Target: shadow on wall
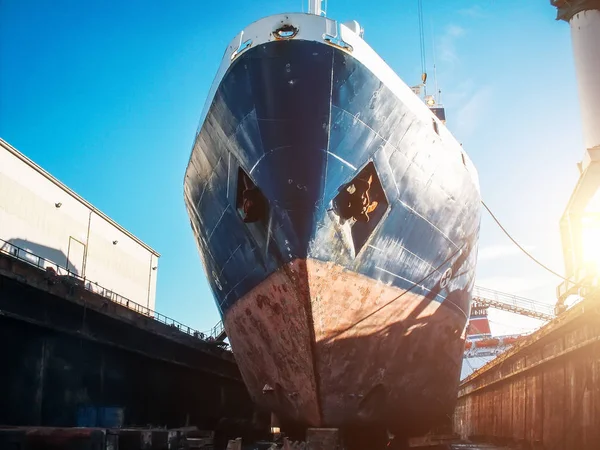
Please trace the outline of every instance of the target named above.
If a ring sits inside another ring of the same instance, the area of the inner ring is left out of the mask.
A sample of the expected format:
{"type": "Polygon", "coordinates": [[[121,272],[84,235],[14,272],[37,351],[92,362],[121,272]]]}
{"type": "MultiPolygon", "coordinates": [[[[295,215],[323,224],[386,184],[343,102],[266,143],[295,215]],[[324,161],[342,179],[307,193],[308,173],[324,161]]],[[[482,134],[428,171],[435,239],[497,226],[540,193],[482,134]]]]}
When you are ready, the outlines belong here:
{"type": "MultiPolygon", "coordinates": [[[[2,251],[30,262],[40,267],[51,266],[56,264],[60,266],[65,267],[74,275],[79,275],[79,271],[77,267],[76,262],[71,259],[61,250],[20,238],[12,238],[4,242],[1,242],[2,251]],[[43,259],[47,261],[44,265],[43,259]]],[[[73,250],[81,254],[81,259],[83,258],[83,254],[79,248],[73,250]]],[[[77,261],[80,265],[83,261],[77,261]]]]}

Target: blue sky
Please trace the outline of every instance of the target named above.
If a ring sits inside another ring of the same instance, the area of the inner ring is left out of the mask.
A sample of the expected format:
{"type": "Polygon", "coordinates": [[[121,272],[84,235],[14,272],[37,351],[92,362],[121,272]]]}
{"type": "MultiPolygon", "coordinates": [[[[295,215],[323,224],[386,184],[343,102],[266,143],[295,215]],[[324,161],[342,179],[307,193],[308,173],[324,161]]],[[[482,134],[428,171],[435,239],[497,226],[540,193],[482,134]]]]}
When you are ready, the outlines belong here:
{"type": "MultiPolygon", "coordinates": [[[[0,0],[0,136],[161,253],[158,283],[157,310],[204,331],[219,320],[204,276],[183,203],[182,180],[201,110],[227,43],[245,26],[263,16],[280,12],[301,11],[306,1],[132,1],[0,0]]],[[[576,163],[583,153],[576,85],[568,24],[555,21],[555,12],[548,1],[486,1],[424,0],[429,80],[433,85],[433,47],[449,126],[478,167],[482,193],[486,202],[518,240],[555,270],[564,270],[557,223],[577,178],[576,163]]],[[[365,39],[408,84],[418,84],[420,74],[416,0],[368,2],[353,0],[329,1],[327,16],[342,21],[356,19],[365,27],[365,39]]],[[[488,217],[483,216],[477,284],[550,302],[559,280],[538,268],[512,246],[488,217]]],[[[512,332],[535,323],[494,312],[491,319],[498,332],[512,332]]]]}

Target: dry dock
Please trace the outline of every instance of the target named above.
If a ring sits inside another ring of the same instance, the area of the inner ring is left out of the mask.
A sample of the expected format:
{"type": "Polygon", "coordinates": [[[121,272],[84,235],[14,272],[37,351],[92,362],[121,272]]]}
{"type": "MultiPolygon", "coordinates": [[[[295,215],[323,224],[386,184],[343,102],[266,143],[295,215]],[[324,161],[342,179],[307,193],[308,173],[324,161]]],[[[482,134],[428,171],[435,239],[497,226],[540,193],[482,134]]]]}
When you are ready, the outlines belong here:
{"type": "Polygon", "coordinates": [[[489,441],[525,444],[531,448],[551,450],[591,450],[600,448],[600,294],[599,291],[580,302],[535,333],[470,376],[461,384],[454,419],[454,431],[464,438],[480,438],[489,441]]]}
{"type": "MultiPolygon", "coordinates": [[[[237,425],[247,426],[254,423],[255,412],[231,353],[184,331],[174,323],[165,325],[146,313],[140,313],[88,290],[67,277],[52,275],[29,262],[0,251],[0,352],[4,364],[0,379],[0,426],[37,427],[44,436],[43,427],[158,428],[175,428],[191,424],[212,430],[227,427],[237,434],[242,432],[237,425]]],[[[31,430],[25,430],[28,439],[34,437],[31,430]]],[[[62,432],[58,435],[72,437],[72,432],[62,432]]],[[[13,430],[12,434],[21,435],[25,431],[13,430]]],[[[9,430],[0,430],[3,436],[9,430]]]]}

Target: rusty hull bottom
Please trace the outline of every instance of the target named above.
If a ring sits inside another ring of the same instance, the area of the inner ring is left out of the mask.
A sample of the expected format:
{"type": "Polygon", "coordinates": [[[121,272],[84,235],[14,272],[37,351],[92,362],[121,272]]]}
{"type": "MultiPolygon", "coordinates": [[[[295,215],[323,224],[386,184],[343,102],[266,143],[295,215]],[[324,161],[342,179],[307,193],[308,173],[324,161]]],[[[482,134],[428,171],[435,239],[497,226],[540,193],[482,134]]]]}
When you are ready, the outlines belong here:
{"type": "Polygon", "coordinates": [[[441,422],[447,421],[455,406],[464,342],[461,336],[466,320],[450,308],[346,270],[333,264],[312,260],[295,260],[282,268],[238,301],[227,311],[224,324],[244,380],[254,401],[284,418],[310,427],[342,427],[379,424],[398,433],[418,436],[441,422]]]}

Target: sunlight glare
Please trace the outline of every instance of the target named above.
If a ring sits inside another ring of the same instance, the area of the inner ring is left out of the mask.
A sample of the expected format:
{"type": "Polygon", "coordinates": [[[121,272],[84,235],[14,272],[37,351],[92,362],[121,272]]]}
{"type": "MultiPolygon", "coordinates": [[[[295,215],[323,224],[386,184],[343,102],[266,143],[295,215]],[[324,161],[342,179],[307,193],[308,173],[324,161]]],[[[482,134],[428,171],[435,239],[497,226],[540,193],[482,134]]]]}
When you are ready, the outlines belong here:
{"type": "Polygon", "coordinates": [[[584,263],[587,265],[592,265],[592,270],[598,271],[600,267],[600,189],[599,189],[588,204],[585,210],[584,216],[582,218],[582,235],[583,257],[584,263]]]}

